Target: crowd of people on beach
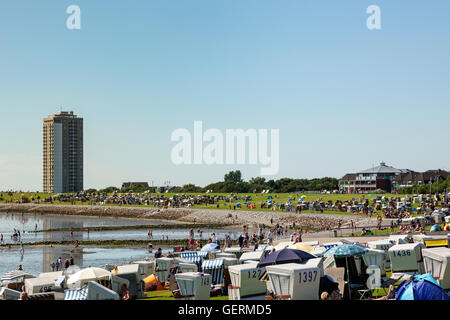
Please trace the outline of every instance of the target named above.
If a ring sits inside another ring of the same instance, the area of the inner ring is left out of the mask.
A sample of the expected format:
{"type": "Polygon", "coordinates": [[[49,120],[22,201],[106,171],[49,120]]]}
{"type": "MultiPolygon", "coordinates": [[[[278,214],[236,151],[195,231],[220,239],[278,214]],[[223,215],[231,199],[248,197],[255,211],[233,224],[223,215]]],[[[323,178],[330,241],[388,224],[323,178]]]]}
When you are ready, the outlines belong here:
{"type": "Polygon", "coordinates": [[[74,265],[74,260],[73,256],[70,256],[70,258],[64,260],[64,262],[63,262],[61,257],[58,258],[50,264],[50,269],[51,267],[52,272],[58,271],[62,271],[69,268],[69,267],[74,265]]]}

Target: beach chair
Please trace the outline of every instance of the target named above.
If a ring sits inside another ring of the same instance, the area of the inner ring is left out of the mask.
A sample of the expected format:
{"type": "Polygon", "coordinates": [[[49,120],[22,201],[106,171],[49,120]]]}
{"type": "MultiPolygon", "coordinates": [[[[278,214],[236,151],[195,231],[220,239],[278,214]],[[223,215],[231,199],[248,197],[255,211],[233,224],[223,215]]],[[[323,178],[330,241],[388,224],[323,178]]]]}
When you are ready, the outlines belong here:
{"type": "Polygon", "coordinates": [[[64,300],[87,300],[88,292],[88,288],[86,287],[81,289],[65,290],[64,296],[64,300]]]}
{"type": "Polygon", "coordinates": [[[200,268],[201,264],[203,260],[204,259],[202,255],[199,255],[199,253],[195,251],[191,252],[180,253],[180,258],[182,258],[195,264],[200,268]]]}
{"type": "Polygon", "coordinates": [[[211,274],[212,278],[212,283],[216,285],[221,284],[223,284],[224,278],[224,264],[223,259],[216,259],[212,260],[207,260],[203,261],[202,266],[201,265],[202,272],[206,273],[211,274]]]}
{"type": "Polygon", "coordinates": [[[175,296],[179,296],[180,292],[180,290],[178,286],[178,284],[176,280],[175,274],[171,274],[169,277],[169,289],[172,293],[175,296]]]}

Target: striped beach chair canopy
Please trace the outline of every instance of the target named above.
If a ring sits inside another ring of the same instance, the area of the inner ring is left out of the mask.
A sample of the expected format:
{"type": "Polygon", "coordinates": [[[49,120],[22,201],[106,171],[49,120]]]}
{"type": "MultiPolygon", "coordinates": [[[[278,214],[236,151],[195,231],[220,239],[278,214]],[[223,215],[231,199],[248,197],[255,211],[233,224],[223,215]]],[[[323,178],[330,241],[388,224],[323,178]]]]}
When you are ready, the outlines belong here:
{"type": "Polygon", "coordinates": [[[179,254],[181,255],[178,255],[182,258],[186,258],[184,259],[191,257],[195,257],[199,256],[198,253],[200,252],[196,251],[191,251],[187,252],[183,252],[179,254]]]}
{"type": "Polygon", "coordinates": [[[88,289],[86,286],[85,288],[79,289],[67,290],[65,291],[64,300],[87,300],[88,293],[88,289]]]}
{"type": "Polygon", "coordinates": [[[204,260],[201,267],[203,273],[211,274],[213,284],[223,284],[224,278],[224,263],[223,259],[216,259],[212,260],[204,260]]]}
{"type": "Polygon", "coordinates": [[[201,265],[203,259],[203,255],[199,255],[200,251],[193,251],[191,252],[185,252],[180,254],[180,258],[182,258],[199,266],[201,265]]]}
{"type": "Polygon", "coordinates": [[[183,258],[197,265],[200,265],[202,262],[202,257],[198,256],[192,256],[191,257],[187,257],[183,258]]]}
{"type": "Polygon", "coordinates": [[[208,252],[206,251],[197,251],[198,256],[203,257],[201,258],[206,258],[208,256],[208,252]]]}

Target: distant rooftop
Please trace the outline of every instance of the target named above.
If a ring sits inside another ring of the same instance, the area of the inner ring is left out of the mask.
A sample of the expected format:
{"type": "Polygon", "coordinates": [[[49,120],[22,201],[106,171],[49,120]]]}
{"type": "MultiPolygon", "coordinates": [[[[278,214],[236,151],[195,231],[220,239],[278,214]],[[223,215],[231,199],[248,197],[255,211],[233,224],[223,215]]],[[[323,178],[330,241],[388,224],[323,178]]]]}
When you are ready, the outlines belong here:
{"type": "Polygon", "coordinates": [[[80,118],[76,115],[75,115],[73,111],[61,111],[57,113],[56,114],[50,115],[46,118],[43,120],[52,120],[56,118],[62,118],[60,117],[67,118],[80,118]]]}
{"type": "Polygon", "coordinates": [[[395,174],[404,172],[406,171],[402,170],[389,166],[387,166],[385,162],[381,162],[380,165],[366,170],[358,172],[358,173],[365,174],[374,174],[387,173],[391,173],[395,174]]]}

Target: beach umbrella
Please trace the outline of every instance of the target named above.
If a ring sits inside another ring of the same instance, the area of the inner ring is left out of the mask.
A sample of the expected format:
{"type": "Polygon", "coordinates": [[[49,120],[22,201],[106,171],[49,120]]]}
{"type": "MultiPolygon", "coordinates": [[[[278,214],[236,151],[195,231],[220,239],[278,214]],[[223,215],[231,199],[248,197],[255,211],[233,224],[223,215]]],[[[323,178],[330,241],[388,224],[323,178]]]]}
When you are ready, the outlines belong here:
{"type": "Polygon", "coordinates": [[[34,276],[22,270],[15,270],[8,272],[5,274],[3,276],[0,280],[1,281],[10,281],[24,277],[25,278],[34,278],[34,276]]]}
{"type": "Polygon", "coordinates": [[[367,249],[358,245],[354,244],[342,244],[344,245],[340,245],[329,248],[326,252],[322,255],[326,257],[330,256],[339,257],[344,257],[357,256],[365,254],[367,251],[367,249]]]}
{"type": "Polygon", "coordinates": [[[207,244],[201,248],[201,251],[214,251],[218,246],[218,244],[214,243],[211,243],[207,244]]]}
{"type": "Polygon", "coordinates": [[[287,247],[287,248],[292,249],[301,250],[307,252],[311,253],[310,252],[314,251],[315,248],[312,246],[299,242],[294,244],[293,244],[287,247]]]}
{"type": "Polygon", "coordinates": [[[313,258],[317,258],[317,257],[307,252],[301,250],[291,249],[286,248],[281,250],[271,253],[258,263],[258,268],[264,267],[268,265],[273,265],[291,263],[301,263],[313,258]]]}
{"type": "Polygon", "coordinates": [[[67,282],[69,284],[73,284],[81,281],[86,282],[90,281],[94,281],[98,279],[103,279],[108,278],[111,274],[110,272],[102,268],[94,267],[89,267],[91,268],[86,268],[79,271],[75,273],[70,276],[67,282]]]}
{"type": "Polygon", "coordinates": [[[430,232],[442,231],[441,227],[437,224],[433,225],[430,229],[430,232]]]}
{"type": "Polygon", "coordinates": [[[422,274],[420,275],[416,275],[413,280],[402,283],[396,290],[396,299],[399,300],[450,300],[450,296],[446,294],[444,290],[440,287],[437,281],[433,278],[431,274],[422,274]]]}

